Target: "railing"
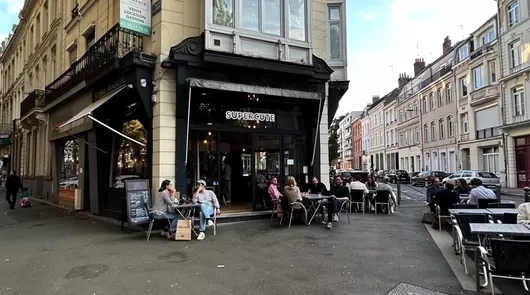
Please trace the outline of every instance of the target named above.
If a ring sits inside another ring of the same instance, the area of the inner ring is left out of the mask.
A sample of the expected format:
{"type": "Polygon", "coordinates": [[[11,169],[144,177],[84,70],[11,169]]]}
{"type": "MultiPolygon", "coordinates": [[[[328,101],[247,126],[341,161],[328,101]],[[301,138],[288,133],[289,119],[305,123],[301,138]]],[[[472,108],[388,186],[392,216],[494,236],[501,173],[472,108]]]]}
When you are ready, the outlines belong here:
{"type": "Polygon", "coordinates": [[[470,60],[474,60],[476,58],[481,56],[483,52],[484,47],[482,47],[474,51],[470,54],[470,60]]]}
{"type": "Polygon", "coordinates": [[[141,52],[143,47],[143,40],[141,35],[119,27],[119,24],[117,24],[91,46],[87,52],[70,66],[70,68],[54,81],[47,86],[45,90],[45,104],[48,104],[71,88],[71,86],[80,82],[91,76],[97,71],[105,66],[115,63],[119,59],[132,52],[141,52]]]}
{"type": "Polygon", "coordinates": [[[530,66],[530,62],[526,62],[510,68],[509,70],[509,74],[513,74],[520,71],[525,69],[529,67],[530,66]]]}
{"type": "Polygon", "coordinates": [[[530,120],[530,116],[526,113],[524,114],[522,114],[514,116],[508,116],[507,115],[505,124],[512,124],[521,123],[530,120]]]}
{"type": "Polygon", "coordinates": [[[461,134],[460,137],[460,139],[462,142],[469,141],[469,134],[461,134]]]}
{"type": "Polygon", "coordinates": [[[502,135],[501,134],[500,128],[496,127],[492,127],[494,128],[489,128],[478,130],[476,132],[476,139],[483,139],[498,136],[502,135]]]}
{"type": "Polygon", "coordinates": [[[497,86],[498,85],[492,85],[485,87],[475,91],[471,93],[471,101],[473,102],[484,99],[485,98],[491,98],[498,97],[499,95],[499,90],[497,86]]]}
{"type": "Polygon", "coordinates": [[[422,81],[420,85],[420,89],[422,89],[426,87],[432,83],[432,82],[436,81],[451,71],[452,71],[452,67],[450,64],[449,66],[445,66],[443,67],[438,71],[433,74],[428,78],[422,81]]]}
{"type": "Polygon", "coordinates": [[[21,102],[20,111],[20,117],[22,118],[32,111],[33,109],[43,107],[44,105],[44,98],[45,98],[43,90],[35,89],[21,102]]]}

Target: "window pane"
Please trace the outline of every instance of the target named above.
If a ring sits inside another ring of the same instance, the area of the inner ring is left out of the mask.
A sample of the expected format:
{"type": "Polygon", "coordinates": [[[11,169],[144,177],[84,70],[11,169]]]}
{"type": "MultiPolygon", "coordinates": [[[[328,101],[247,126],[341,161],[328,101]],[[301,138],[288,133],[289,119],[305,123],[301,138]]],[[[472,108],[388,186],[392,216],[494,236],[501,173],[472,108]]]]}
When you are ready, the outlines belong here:
{"type": "Polygon", "coordinates": [[[263,21],[263,32],[268,34],[277,35],[281,35],[282,14],[281,10],[281,0],[264,0],[263,5],[263,13],[262,17],[263,21]]]}
{"type": "Polygon", "coordinates": [[[242,28],[247,30],[258,31],[259,29],[259,0],[242,0],[242,28]]]}
{"type": "Polygon", "coordinates": [[[329,20],[340,20],[340,7],[338,7],[334,6],[336,7],[330,7],[329,10],[329,20]]]}
{"type": "Polygon", "coordinates": [[[307,0],[289,0],[289,38],[298,40],[302,41],[306,41],[306,30],[305,9],[306,11],[305,2],[307,0]]]}
{"type": "Polygon", "coordinates": [[[232,27],[233,25],[233,0],[213,0],[213,23],[217,25],[229,26],[232,27]]]}
{"type": "Polygon", "coordinates": [[[341,58],[340,53],[340,28],[339,24],[331,24],[330,27],[330,58],[333,59],[339,59],[341,58]]]}

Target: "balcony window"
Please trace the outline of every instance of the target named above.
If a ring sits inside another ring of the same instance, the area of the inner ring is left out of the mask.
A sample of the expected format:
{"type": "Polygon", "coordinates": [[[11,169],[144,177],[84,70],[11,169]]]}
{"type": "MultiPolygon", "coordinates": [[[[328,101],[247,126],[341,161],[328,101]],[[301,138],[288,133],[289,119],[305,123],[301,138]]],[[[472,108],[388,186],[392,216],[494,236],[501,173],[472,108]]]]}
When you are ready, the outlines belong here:
{"type": "Polygon", "coordinates": [[[447,119],[448,136],[451,137],[455,136],[454,135],[454,124],[452,116],[448,116],[447,119]]]}
{"type": "Polygon", "coordinates": [[[460,79],[461,91],[461,96],[464,97],[468,95],[467,78],[468,77],[464,77],[460,79]]]}
{"type": "Polygon", "coordinates": [[[429,99],[431,110],[434,110],[435,108],[435,103],[434,94],[432,91],[429,95],[429,99]]]}
{"type": "Polygon", "coordinates": [[[452,90],[451,83],[447,83],[446,86],[446,103],[448,103],[448,104],[452,102],[452,90]]]}
{"type": "Polygon", "coordinates": [[[461,128],[461,132],[464,134],[467,134],[469,132],[468,119],[468,114],[466,113],[460,115],[461,128]]]}
{"type": "Polygon", "coordinates": [[[445,128],[444,121],[445,120],[441,119],[439,121],[439,137],[440,139],[444,139],[445,137],[445,128]]]}
{"type": "Polygon", "coordinates": [[[473,70],[474,90],[479,89],[485,86],[484,75],[484,67],[482,66],[480,66],[473,69],[473,70]]]}
{"type": "Polygon", "coordinates": [[[489,60],[488,65],[490,76],[490,83],[495,83],[497,81],[496,78],[496,65],[495,61],[490,61],[489,60]]]}
{"type": "Polygon", "coordinates": [[[469,46],[470,45],[466,44],[465,45],[460,48],[459,47],[458,53],[459,61],[462,61],[469,57],[469,46]]]}
{"type": "Polygon", "coordinates": [[[342,43],[343,45],[342,36],[342,13],[340,5],[330,5],[328,8],[329,35],[330,59],[335,60],[342,59],[342,43]]]}
{"type": "Polygon", "coordinates": [[[419,115],[419,107],[417,102],[415,102],[414,107],[414,115],[417,116],[419,115]]]}
{"type": "Polygon", "coordinates": [[[85,33],[84,38],[85,36],[86,47],[87,52],[89,48],[94,44],[95,40],[95,28],[85,33]]]}
{"type": "Polygon", "coordinates": [[[521,42],[522,41],[518,40],[509,44],[509,48],[510,68],[512,69],[517,67],[521,64],[522,60],[521,55],[521,42]]]}
{"type": "Polygon", "coordinates": [[[436,140],[436,135],[435,137],[436,131],[436,126],[434,122],[432,122],[430,123],[431,131],[431,140],[434,141],[436,140]]]}
{"type": "Polygon", "coordinates": [[[485,34],[482,38],[482,45],[486,45],[494,41],[495,39],[495,32],[492,28],[492,30],[485,34]]]}
{"type": "Polygon", "coordinates": [[[483,165],[482,170],[490,172],[495,174],[499,172],[499,148],[497,147],[492,147],[490,148],[486,148],[482,149],[483,155],[483,165]]]}
{"type": "Polygon", "coordinates": [[[519,0],[514,0],[516,1],[512,1],[507,7],[507,14],[508,14],[507,18],[508,22],[508,26],[511,27],[518,23],[520,21],[520,17],[519,0]]]}
{"type": "Polygon", "coordinates": [[[441,88],[440,87],[437,91],[438,107],[442,107],[443,105],[443,92],[441,88]]]}
{"type": "Polygon", "coordinates": [[[513,116],[516,117],[520,116],[524,116],[526,112],[525,109],[524,93],[524,89],[522,85],[512,89],[512,94],[513,112],[513,116]]]}

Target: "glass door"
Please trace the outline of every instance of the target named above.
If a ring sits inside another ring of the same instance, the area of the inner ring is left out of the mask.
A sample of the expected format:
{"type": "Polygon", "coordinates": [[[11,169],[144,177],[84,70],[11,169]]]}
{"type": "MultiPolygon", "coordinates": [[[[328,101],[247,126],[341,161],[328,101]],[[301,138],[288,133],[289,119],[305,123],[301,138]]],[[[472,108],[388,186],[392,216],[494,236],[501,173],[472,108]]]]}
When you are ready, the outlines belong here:
{"type": "MultiPolygon", "coordinates": [[[[286,183],[288,176],[293,176],[301,190],[304,191],[308,190],[310,181],[308,171],[309,173],[309,163],[306,162],[306,153],[305,136],[301,135],[283,135],[284,153],[283,165],[284,173],[284,183],[286,183]]],[[[320,155],[315,155],[316,157],[320,155]]]]}
{"type": "Polygon", "coordinates": [[[268,194],[268,184],[272,178],[276,178],[281,182],[281,178],[279,177],[281,174],[281,135],[266,135],[254,134],[253,154],[254,164],[253,178],[255,194],[253,200],[253,210],[265,210],[271,206],[268,194]]]}

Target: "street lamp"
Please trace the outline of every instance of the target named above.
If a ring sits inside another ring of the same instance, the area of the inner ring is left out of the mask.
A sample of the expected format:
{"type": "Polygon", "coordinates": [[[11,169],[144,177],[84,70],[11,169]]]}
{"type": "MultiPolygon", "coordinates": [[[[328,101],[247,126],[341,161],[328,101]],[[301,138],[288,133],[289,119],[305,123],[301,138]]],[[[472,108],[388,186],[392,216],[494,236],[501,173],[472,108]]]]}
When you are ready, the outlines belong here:
{"type": "MultiPolygon", "coordinates": [[[[423,149],[424,137],[423,139],[424,134],[423,129],[423,124],[422,115],[421,104],[418,110],[419,112],[420,127],[419,125],[420,141],[420,164],[419,162],[420,168],[420,173],[424,166],[423,164],[424,162],[423,153],[423,149]]],[[[411,108],[410,108],[403,110],[406,112],[415,112],[415,110],[411,108]]],[[[411,146],[409,144],[409,155],[411,146]]]]}

